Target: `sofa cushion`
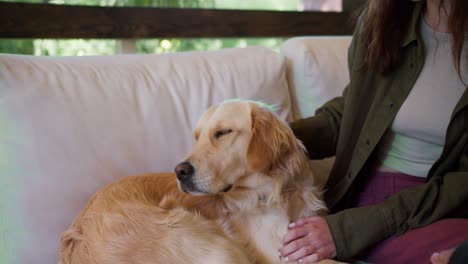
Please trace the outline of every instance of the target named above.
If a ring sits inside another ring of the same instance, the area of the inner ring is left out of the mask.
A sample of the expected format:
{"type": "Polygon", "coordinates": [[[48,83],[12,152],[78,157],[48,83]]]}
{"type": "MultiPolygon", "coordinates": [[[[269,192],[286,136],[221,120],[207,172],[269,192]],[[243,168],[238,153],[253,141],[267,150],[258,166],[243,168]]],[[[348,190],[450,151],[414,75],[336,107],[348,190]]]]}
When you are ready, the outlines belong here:
{"type": "Polygon", "coordinates": [[[349,81],[349,76],[347,66],[347,49],[351,41],[351,36],[345,36],[341,37],[300,37],[290,39],[283,44],[281,48],[281,52],[286,58],[288,66],[288,80],[291,91],[294,117],[296,119],[308,117],[314,114],[316,109],[329,100],[341,94],[342,91],[349,81]]]}
{"type": "Polygon", "coordinates": [[[226,99],[238,97],[262,101],[277,105],[279,117],[291,120],[289,93],[285,73],[285,64],[282,56],[265,48],[254,47],[211,52],[192,52],[164,55],[128,55],[85,57],[40,57],[0,54],[0,263],[57,263],[60,233],[68,227],[74,218],[96,191],[112,181],[127,175],[151,172],[173,171],[173,167],[192,147],[192,129],[200,115],[210,106],[226,99]]]}

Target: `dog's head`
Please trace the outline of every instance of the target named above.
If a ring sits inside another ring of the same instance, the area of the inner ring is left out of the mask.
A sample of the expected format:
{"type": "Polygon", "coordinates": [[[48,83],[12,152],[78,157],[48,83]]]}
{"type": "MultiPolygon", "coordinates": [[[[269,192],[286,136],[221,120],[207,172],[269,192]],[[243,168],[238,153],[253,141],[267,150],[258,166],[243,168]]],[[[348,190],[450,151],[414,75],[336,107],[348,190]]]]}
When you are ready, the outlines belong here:
{"type": "Polygon", "coordinates": [[[240,186],[247,177],[256,173],[267,173],[278,165],[278,161],[292,151],[297,151],[297,142],[288,125],[276,117],[270,110],[255,102],[236,101],[238,102],[228,102],[212,107],[202,115],[194,132],[195,144],[191,152],[175,169],[181,190],[196,195],[223,193],[240,186]]]}

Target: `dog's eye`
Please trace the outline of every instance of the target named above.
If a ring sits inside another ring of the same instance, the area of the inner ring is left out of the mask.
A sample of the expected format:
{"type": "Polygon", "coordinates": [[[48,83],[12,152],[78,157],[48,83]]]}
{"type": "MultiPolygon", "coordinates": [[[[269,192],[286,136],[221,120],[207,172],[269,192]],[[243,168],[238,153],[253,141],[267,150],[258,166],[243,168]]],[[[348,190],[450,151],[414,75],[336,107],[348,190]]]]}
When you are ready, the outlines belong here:
{"type": "Polygon", "coordinates": [[[224,135],[228,134],[232,132],[232,129],[228,129],[224,130],[220,130],[216,131],[214,135],[216,139],[217,139],[224,135]]]}
{"type": "Polygon", "coordinates": [[[198,141],[200,133],[199,131],[195,131],[193,134],[193,137],[196,143],[198,141]]]}

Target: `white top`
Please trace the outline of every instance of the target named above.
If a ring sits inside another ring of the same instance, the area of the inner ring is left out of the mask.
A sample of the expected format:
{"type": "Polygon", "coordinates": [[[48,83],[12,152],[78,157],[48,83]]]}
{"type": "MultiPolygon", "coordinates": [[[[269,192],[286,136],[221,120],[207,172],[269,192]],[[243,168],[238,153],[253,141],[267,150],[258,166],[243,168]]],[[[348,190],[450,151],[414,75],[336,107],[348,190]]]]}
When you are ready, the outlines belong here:
{"type": "MultiPolygon", "coordinates": [[[[426,177],[429,170],[442,153],[447,128],[454,108],[465,90],[465,86],[458,76],[452,60],[452,38],[450,33],[435,32],[422,18],[420,29],[426,52],[425,63],[418,78],[408,96],[396,116],[391,127],[383,138],[378,152],[379,159],[385,167],[414,176],[426,177]]],[[[468,83],[468,73],[463,62],[462,65],[462,78],[468,83]]]]}

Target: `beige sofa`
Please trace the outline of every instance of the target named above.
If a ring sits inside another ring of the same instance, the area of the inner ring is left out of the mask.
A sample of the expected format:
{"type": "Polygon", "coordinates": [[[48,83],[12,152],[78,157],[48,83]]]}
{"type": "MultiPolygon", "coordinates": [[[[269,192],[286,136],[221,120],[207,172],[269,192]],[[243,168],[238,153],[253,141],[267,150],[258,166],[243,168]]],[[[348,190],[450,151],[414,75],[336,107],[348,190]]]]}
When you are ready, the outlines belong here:
{"type": "Polygon", "coordinates": [[[348,80],[346,57],[350,37],[292,38],[284,43],[280,53],[259,47],[203,52],[192,52],[163,55],[128,55],[85,57],[39,57],[0,54],[0,263],[56,263],[60,235],[96,191],[111,182],[127,175],[150,172],[172,171],[174,166],[192,146],[192,129],[199,116],[210,106],[229,98],[243,98],[263,101],[277,106],[279,117],[289,121],[311,115],[319,105],[340,93],[348,80]]]}

